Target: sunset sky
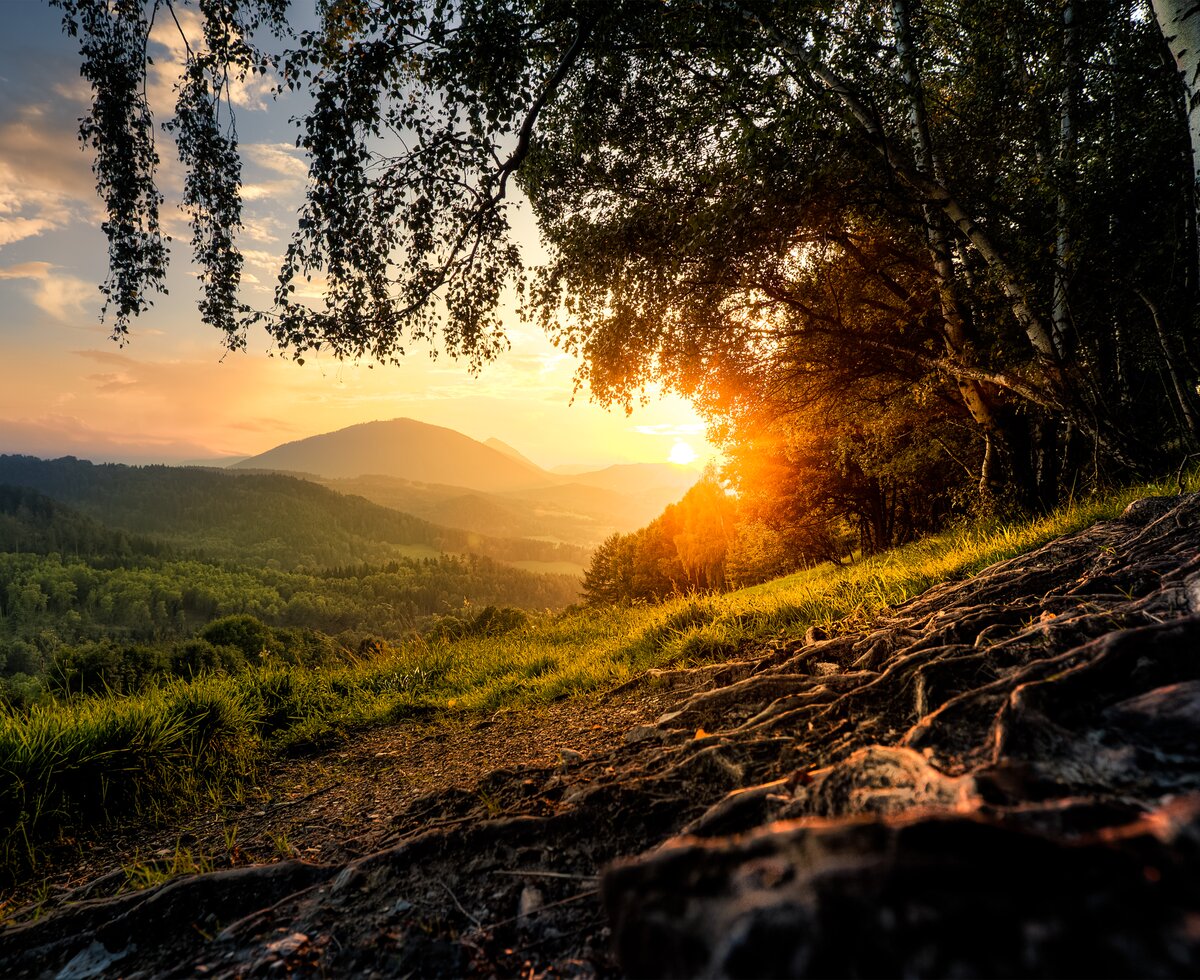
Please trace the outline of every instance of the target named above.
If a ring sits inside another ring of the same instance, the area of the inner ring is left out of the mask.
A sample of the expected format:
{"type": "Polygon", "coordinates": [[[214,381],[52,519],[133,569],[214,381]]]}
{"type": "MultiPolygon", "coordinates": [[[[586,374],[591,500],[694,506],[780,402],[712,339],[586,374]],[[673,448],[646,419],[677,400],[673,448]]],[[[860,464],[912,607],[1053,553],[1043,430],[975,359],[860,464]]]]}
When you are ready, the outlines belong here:
{"type": "MultiPolygon", "coordinates": [[[[189,231],[172,198],[181,184],[173,143],[161,140],[164,227],[174,239],[170,292],[136,322],[130,343],[118,348],[98,318],[106,252],[88,154],[76,142],[77,121],[89,102],[72,43],[60,33],[60,14],[41,0],[0,0],[0,326],[0,451],[134,462],[194,460],[216,456],[255,454],[283,442],[361,422],[404,416],[454,428],[480,440],[496,436],[542,465],[683,460],[690,445],[702,458],[710,454],[701,423],[689,406],[675,397],[656,400],[630,417],[591,405],[584,393],[569,407],[575,363],[552,346],[537,328],[510,315],[505,321],[513,349],[476,377],[446,355],[432,362],[425,350],[414,351],[400,368],[309,358],[303,367],[271,353],[266,333],[251,333],[248,354],[224,354],[216,331],[199,324],[194,304],[199,290],[187,260],[189,231]]],[[[238,92],[238,126],[246,162],[244,250],[250,303],[265,306],[304,185],[305,169],[287,119],[298,106],[273,102],[265,83],[238,92]]],[[[151,48],[157,68],[149,89],[158,122],[168,117],[178,38],[171,30],[156,30],[151,48]]],[[[528,232],[528,252],[536,255],[535,237],[528,232]]]]}

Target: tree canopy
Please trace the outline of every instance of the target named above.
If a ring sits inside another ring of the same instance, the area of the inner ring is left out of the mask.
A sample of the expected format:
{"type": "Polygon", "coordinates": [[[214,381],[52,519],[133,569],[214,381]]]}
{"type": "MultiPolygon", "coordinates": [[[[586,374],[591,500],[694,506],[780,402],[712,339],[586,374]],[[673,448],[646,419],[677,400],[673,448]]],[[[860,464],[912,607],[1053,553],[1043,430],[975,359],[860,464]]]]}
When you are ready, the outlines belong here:
{"type": "MultiPolygon", "coordinates": [[[[204,28],[181,67],[176,114],[167,124],[188,174],[184,194],[205,291],[200,313],[237,348],[256,322],[297,357],[319,347],[341,356],[399,357],[414,338],[432,339],[476,365],[503,347],[499,302],[511,288],[562,347],[581,356],[580,378],[601,401],[626,404],[654,379],[693,399],[732,443],[769,439],[787,471],[856,474],[894,502],[869,521],[876,542],[936,520],[944,502],[973,490],[1043,507],[1080,482],[1178,463],[1200,441],[1195,368],[1196,219],[1188,91],[1152,10],[1135,0],[891,0],[850,4],[821,0],[404,0],[321,0],[315,29],[293,31],[285,0],[207,0],[198,5],[204,28]],[[309,97],[297,136],[310,164],[306,198],[285,256],[272,309],[252,310],[239,298],[240,156],[224,99],[235,78],[265,71],[309,97]],[[527,268],[512,225],[518,186],[533,210],[549,260],[527,268]],[[296,288],[317,274],[325,279],[324,300],[306,304],[296,288]]],[[[96,149],[96,181],[109,212],[111,275],[105,287],[118,336],[162,283],[166,259],[159,222],[154,124],[141,85],[149,23],[174,12],[170,0],[58,0],[96,97],[79,135],[96,149]]],[[[1155,4],[1164,27],[1179,12],[1155,4]]]]}

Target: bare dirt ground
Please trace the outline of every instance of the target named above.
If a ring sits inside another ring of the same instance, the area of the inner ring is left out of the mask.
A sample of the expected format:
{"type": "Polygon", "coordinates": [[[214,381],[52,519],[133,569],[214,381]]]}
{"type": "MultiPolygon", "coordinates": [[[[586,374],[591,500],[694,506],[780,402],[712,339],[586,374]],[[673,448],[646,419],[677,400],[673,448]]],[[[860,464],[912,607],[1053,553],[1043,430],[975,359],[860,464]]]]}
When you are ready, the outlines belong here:
{"type": "Polygon", "coordinates": [[[57,853],[39,879],[16,888],[17,920],[47,913],[62,903],[128,891],[138,868],[164,870],[193,862],[209,870],[272,863],[292,858],[313,862],[344,862],[379,849],[423,823],[416,800],[460,787],[487,809],[487,791],[478,787],[487,776],[528,767],[568,769],[578,759],[600,756],[620,745],[627,730],[652,722],[678,694],[669,677],[656,672],[620,692],[578,697],[543,706],[505,710],[490,716],[403,722],[361,733],[332,750],[276,761],[246,803],[189,815],[186,819],[161,826],[126,826],[57,853]]]}
{"type": "MultiPolygon", "coordinates": [[[[264,802],[251,802],[238,827],[247,852],[286,830],[300,857],[216,870],[134,893],[75,895],[50,914],[0,931],[0,972],[17,976],[311,977],[908,976],[1192,976],[1200,974],[1200,495],[1139,501],[1126,514],[955,583],[941,585],[878,618],[872,630],[827,638],[784,638],[725,663],[662,675],[606,697],[439,729],[379,732],[342,751],[283,768],[264,802]]],[[[109,856],[86,873],[94,876],[124,852],[118,840],[109,856]]]]}

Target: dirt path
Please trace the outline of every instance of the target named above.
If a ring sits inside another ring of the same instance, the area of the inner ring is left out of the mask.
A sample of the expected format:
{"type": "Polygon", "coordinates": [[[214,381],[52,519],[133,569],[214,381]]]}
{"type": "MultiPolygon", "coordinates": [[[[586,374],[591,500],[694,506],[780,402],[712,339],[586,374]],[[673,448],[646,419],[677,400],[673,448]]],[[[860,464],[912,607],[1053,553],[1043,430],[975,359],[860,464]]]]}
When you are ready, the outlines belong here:
{"type": "Polygon", "coordinates": [[[477,784],[489,775],[528,768],[568,767],[577,756],[587,760],[617,748],[627,730],[652,722],[680,692],[669,687],[670,674],[660,683],[653,677],[619,692],[585,695],[540,706],[505,710],[490,716],[404,722],[359,733],[331,750],[278,761],[270,766],[257,793],[241,804],[189,815],[187,819],[155,827],[131,826],[106,833],[77,851],[55,854],[40,881],[23,884],[12,896],[12,906],[42,913],[65,902],[114,894],[129,889],[129,870],[139,866],[146,871],[197,867],[208,870],[273,863],[290,858],[338,864],[377,850],[419,826],[418,799],[458,789],[466,796],[478,798],[477,784]]]}

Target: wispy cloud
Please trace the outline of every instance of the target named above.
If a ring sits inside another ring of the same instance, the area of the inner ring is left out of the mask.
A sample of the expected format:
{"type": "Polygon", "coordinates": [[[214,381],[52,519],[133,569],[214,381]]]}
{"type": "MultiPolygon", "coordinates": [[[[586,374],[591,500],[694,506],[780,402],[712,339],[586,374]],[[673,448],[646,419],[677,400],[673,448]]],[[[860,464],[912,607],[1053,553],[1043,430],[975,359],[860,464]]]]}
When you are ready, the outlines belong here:
{"type": "Polygon", "coordinates": [[[660,423],[648,425],[639,425],[631,427],[631,431],[639,434],[667,438],[675,438],[685,436],[695,436],[704,434],[705,426],[701,423],[660,423]]]}
{"type": "Polygon", "coordinates": [[[71,350],[74,355],[103,364],[114,365],[125,367],[134,367],[139,364],[135,359],[127,355],[113,351],[90,349],[71,350]]]}
{"type": "Polygon", "coordinates": [[[33,104],[18,108],[15,117],[0,123],[0,248],[65,227],[73,222],[94,217],[97,207],[89,165],[71,135],[80,109],[76,105],[65,111],[64,107],[33,104]]]}
{"type": "Polygon", "coordinates": [[[298,182],[307,180],[308,167],[301,150],[289,143],[253,143],[245,145],[244,150],[248,158],[258,166],[298,182]]]}
{"type": "Polygon", "coordinates": [[[33,261],[0,268],[0,280],[21,281],[26,283],[25,290],[31,302],[54,319],[66,323],[73,323],[86,318],[97,318],[101,306],[96,285],[64,271],[52,263],[41,261],[33,261]]]}

